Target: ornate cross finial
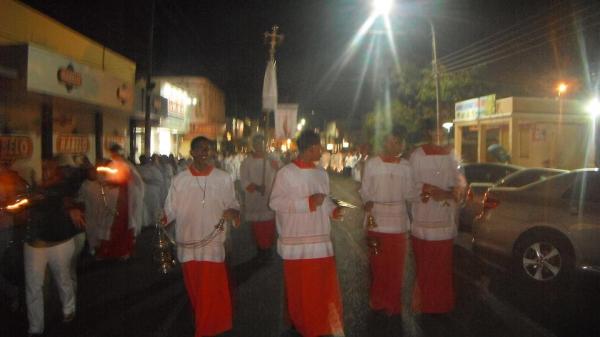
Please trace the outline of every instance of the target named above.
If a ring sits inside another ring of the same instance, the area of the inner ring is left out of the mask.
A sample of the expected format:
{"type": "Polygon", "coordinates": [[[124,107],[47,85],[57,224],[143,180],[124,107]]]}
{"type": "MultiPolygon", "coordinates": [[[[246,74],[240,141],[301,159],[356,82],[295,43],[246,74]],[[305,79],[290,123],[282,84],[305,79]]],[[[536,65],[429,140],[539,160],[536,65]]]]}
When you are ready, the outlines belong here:
{"type": "Polygon", "coordinates": [[[272,28],[271,32],[266,32],[264,33],[265,43],[269,44],[270,48],[269,50],[270,60],[274,60],[276,46],[281,44],[284,38],[284,34],[278,34],[279,26],[275,24],[272,28]]]}

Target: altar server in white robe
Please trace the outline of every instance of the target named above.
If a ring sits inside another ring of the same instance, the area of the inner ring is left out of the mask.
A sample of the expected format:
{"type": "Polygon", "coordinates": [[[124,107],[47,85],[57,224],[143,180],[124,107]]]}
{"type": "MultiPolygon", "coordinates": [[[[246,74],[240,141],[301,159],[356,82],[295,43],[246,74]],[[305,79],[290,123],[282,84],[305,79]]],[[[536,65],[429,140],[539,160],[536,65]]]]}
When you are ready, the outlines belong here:
{"type": "Polygon", "coordinates": [[[297,140],[299,154],[298,158],[278,171],[270,199],[270,207],[276,211],[277,230],[279,235],[277,249],[283,260],[285,287],[290,321],[302,336],[311,337],[343,333],[342,306],[333,250],[330,234],[331,228],[330,217],[337,218],[341,216],[340,210],[329,197],[329,180],[326,171],[314,165],[321,157],[320,135],[310,130],[301,133],[297,140]]]}
{"type": "Polygon", "coordinates": [[[367,230],[367,237],[371,247],[369,260],[371,269],[370,306],[374,311],[383,311],[387,316],[400,315],[402,311],[402,294],[404,274],[404,265],[407,249],[407,234],[410,228],[410,224],[407,207],[407,201],[414,200],[417,194],[414,189],[414,183],[409,162],[401,157],[404,146],[405,132],[404,128],[396,127],[383,136],[383,150],[381,155],[373,157],[366,162],[360,192],[366,214],[365,219],[367,230]]]}
{"type": "Polygon", "coordinates": [[[188,170],[178,174],[172,181],[165,204],[165,216],[162,222],[166,224],[175,221],[175,229],[177,245],[177,256],[182,265],[184,280],[195,317],[196,328],[195,337],[213,336],[232,329],[232,308],[228,277],[225,262],[225,243],[227,227],[211,240],[207,240],[221,219],[239,224],[239,204],[235,197],[234,186],[230,175],[210,164],[214,145],[210,140],[204,137],[197,137],[191,141],[191,152],[193,163],[188,170]],[[197,243],[204,240],[202,245],[197,243]]]}
{"type": "Polygon", "coordinates": [[[252,139],[252,144],[254,152],[245,158],[241,165],[240,171],[241,185],[245,194],[245,198],[244,219],[252,223],[252,229],[259,252],[259,257],[264,258],[268,257],[275,237],[275,212],[268,207],[269,199],[274,179],[278,166],[278,162],[268,157],[265,152],[264,136],[260,135],[255,135],[252,139]]]}
{"type": "Polygon", "coordinates": [[[413,221],[411,231],[411,241],[415,257],[416,267],[416,283],[413,294],[413,309],[418,312],[430,314],[446,313],[454,309],[455,297],[453,285],[453,240],[457,234],[457,202],[461,197],[465,187],[465,180],[458,168],[458,162],[448,148],[436,145],[437,129],[434,120],[429,119],[424,122],[424,132],[429,138],[427,143],[416,148],[411,155],[410,161],[414,176],[416,190],[420,193],[421,197],[417,199],[412,208],[413,221]]]}

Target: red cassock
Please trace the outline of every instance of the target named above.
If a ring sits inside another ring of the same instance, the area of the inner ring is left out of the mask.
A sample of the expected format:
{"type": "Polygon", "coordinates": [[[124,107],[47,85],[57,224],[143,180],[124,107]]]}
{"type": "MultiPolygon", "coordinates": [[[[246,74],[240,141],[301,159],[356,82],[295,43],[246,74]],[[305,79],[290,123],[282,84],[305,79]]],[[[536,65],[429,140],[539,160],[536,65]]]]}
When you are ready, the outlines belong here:
{"type": "Polygon", "coordinates": [[[453,286],[453,240],[429,241],[419,239],[413,236],[411,241],[413,247],[416,265],[416,283],[413,295],[413,310],[417,312],[428,313],[445,313],[453,310],[455,302],[455,298],[453,286]]]}
{"type": "Polygon", "coordinates": [[[97,257],[102,258],[114,258],[129,257],[132,253],[134,246],[134,229],[129,227],[129,220],[128,187],[127,183],[119,184],[119,189],[116,208],[117,213],[114,217],[113,223],[111,227],[109,240],[102,240],[96,254],[97,257]]]}
{"type": "Polygon", "coordinates": [[[340,293],[335,265],[335,261],[333,257],[293,260],[284,260],[284,272],[288,305],[288,312],[291,322],[300,334],[305,337],[313,337],[343,333],[343,314],[340,293]]]}
{"type": "Polygon", "coordinates": [[[403,233],[394,234],[369,231],[368,237],[378,240],[378,254],[370,254],[371,279],[370,298],[370,307],[374,310],[382,310],[389,315],[396,315],[402,313],[402,294],[407,236],[403,233]]]}
{"type": "Polygon", "coordinates": [[[253,232],[258,248],[265,250],[272,247],[275,236],[275,221],[273,218],[272,220],[262,221],[258,221],[252,222],[252,228],[253,232]]]}
{"type": "Polygon", "coordinates": [[[230,294],[228,278],[225,263],[220,262],[198,261],[184,262],[182,266],[185,284],[194,314],[196,328],[195,337],[210,336],[214,336],[229,330],[232,328],[232,306],[230,294]]]}

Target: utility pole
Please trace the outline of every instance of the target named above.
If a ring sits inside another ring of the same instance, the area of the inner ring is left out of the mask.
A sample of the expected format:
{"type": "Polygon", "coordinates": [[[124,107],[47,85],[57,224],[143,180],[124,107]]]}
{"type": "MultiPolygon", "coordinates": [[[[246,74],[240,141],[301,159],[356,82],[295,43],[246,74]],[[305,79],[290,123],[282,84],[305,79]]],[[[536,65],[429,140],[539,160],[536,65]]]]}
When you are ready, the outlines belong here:
{"type": "Polygon", "coordinates": [[[432,20],[430,18],[429,22],[431,30],[432,38],[432,48],[433,58],[432,63],[435,82],[436,100],[436,131],[437,137],[436,142],[439,146],[441,144],[440,135],[440,84],[438,63],[437,58],[436,37],[435,32],[435,28],[432,20]]]}
{"type": "Polygon", "coordinates": [[[147,68],[146,81],[144,93],[145,103],[144,107],[145,109],[144,132],[144,153],[149,159],[151,155],[151,122],[150,118],[151,112],[151,96],[154,85],[151,80],[152,74],[153,52],[154,31],[155,11],[155,0],[151,0],[150,26],[149,33],[148,61],[147,68]]]}

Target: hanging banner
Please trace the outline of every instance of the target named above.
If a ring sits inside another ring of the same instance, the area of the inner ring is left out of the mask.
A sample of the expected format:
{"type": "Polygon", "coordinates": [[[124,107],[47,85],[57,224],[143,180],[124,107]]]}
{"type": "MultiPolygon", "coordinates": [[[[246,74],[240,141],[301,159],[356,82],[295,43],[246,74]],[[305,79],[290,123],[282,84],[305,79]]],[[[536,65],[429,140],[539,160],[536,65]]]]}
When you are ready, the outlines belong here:
{"type": "Polygon", "coordinates": [[[275,60],[268,62],[266,69],[263,84],[262,103],[262,107],[263,111],[275,111],[278,106],[278,97],[277,84],[276,69],[275,60]]]}
{"type": "Polygon", "coordinates": [[[275,138],[280,139],[284,139],[293,138],[295,134],[297,126],[297,118],[298,104],[278,104],[277,109],[275,112],[275,138]]]}
{"type": "Polygon", "coordinates": [[[7,135],[2,135],[0,138],[0,159],[2,160],[11,159],[9,160],[20,159],[26,159],[32,157],[33,147],[31,138],[27,136],[7,135]]]}

